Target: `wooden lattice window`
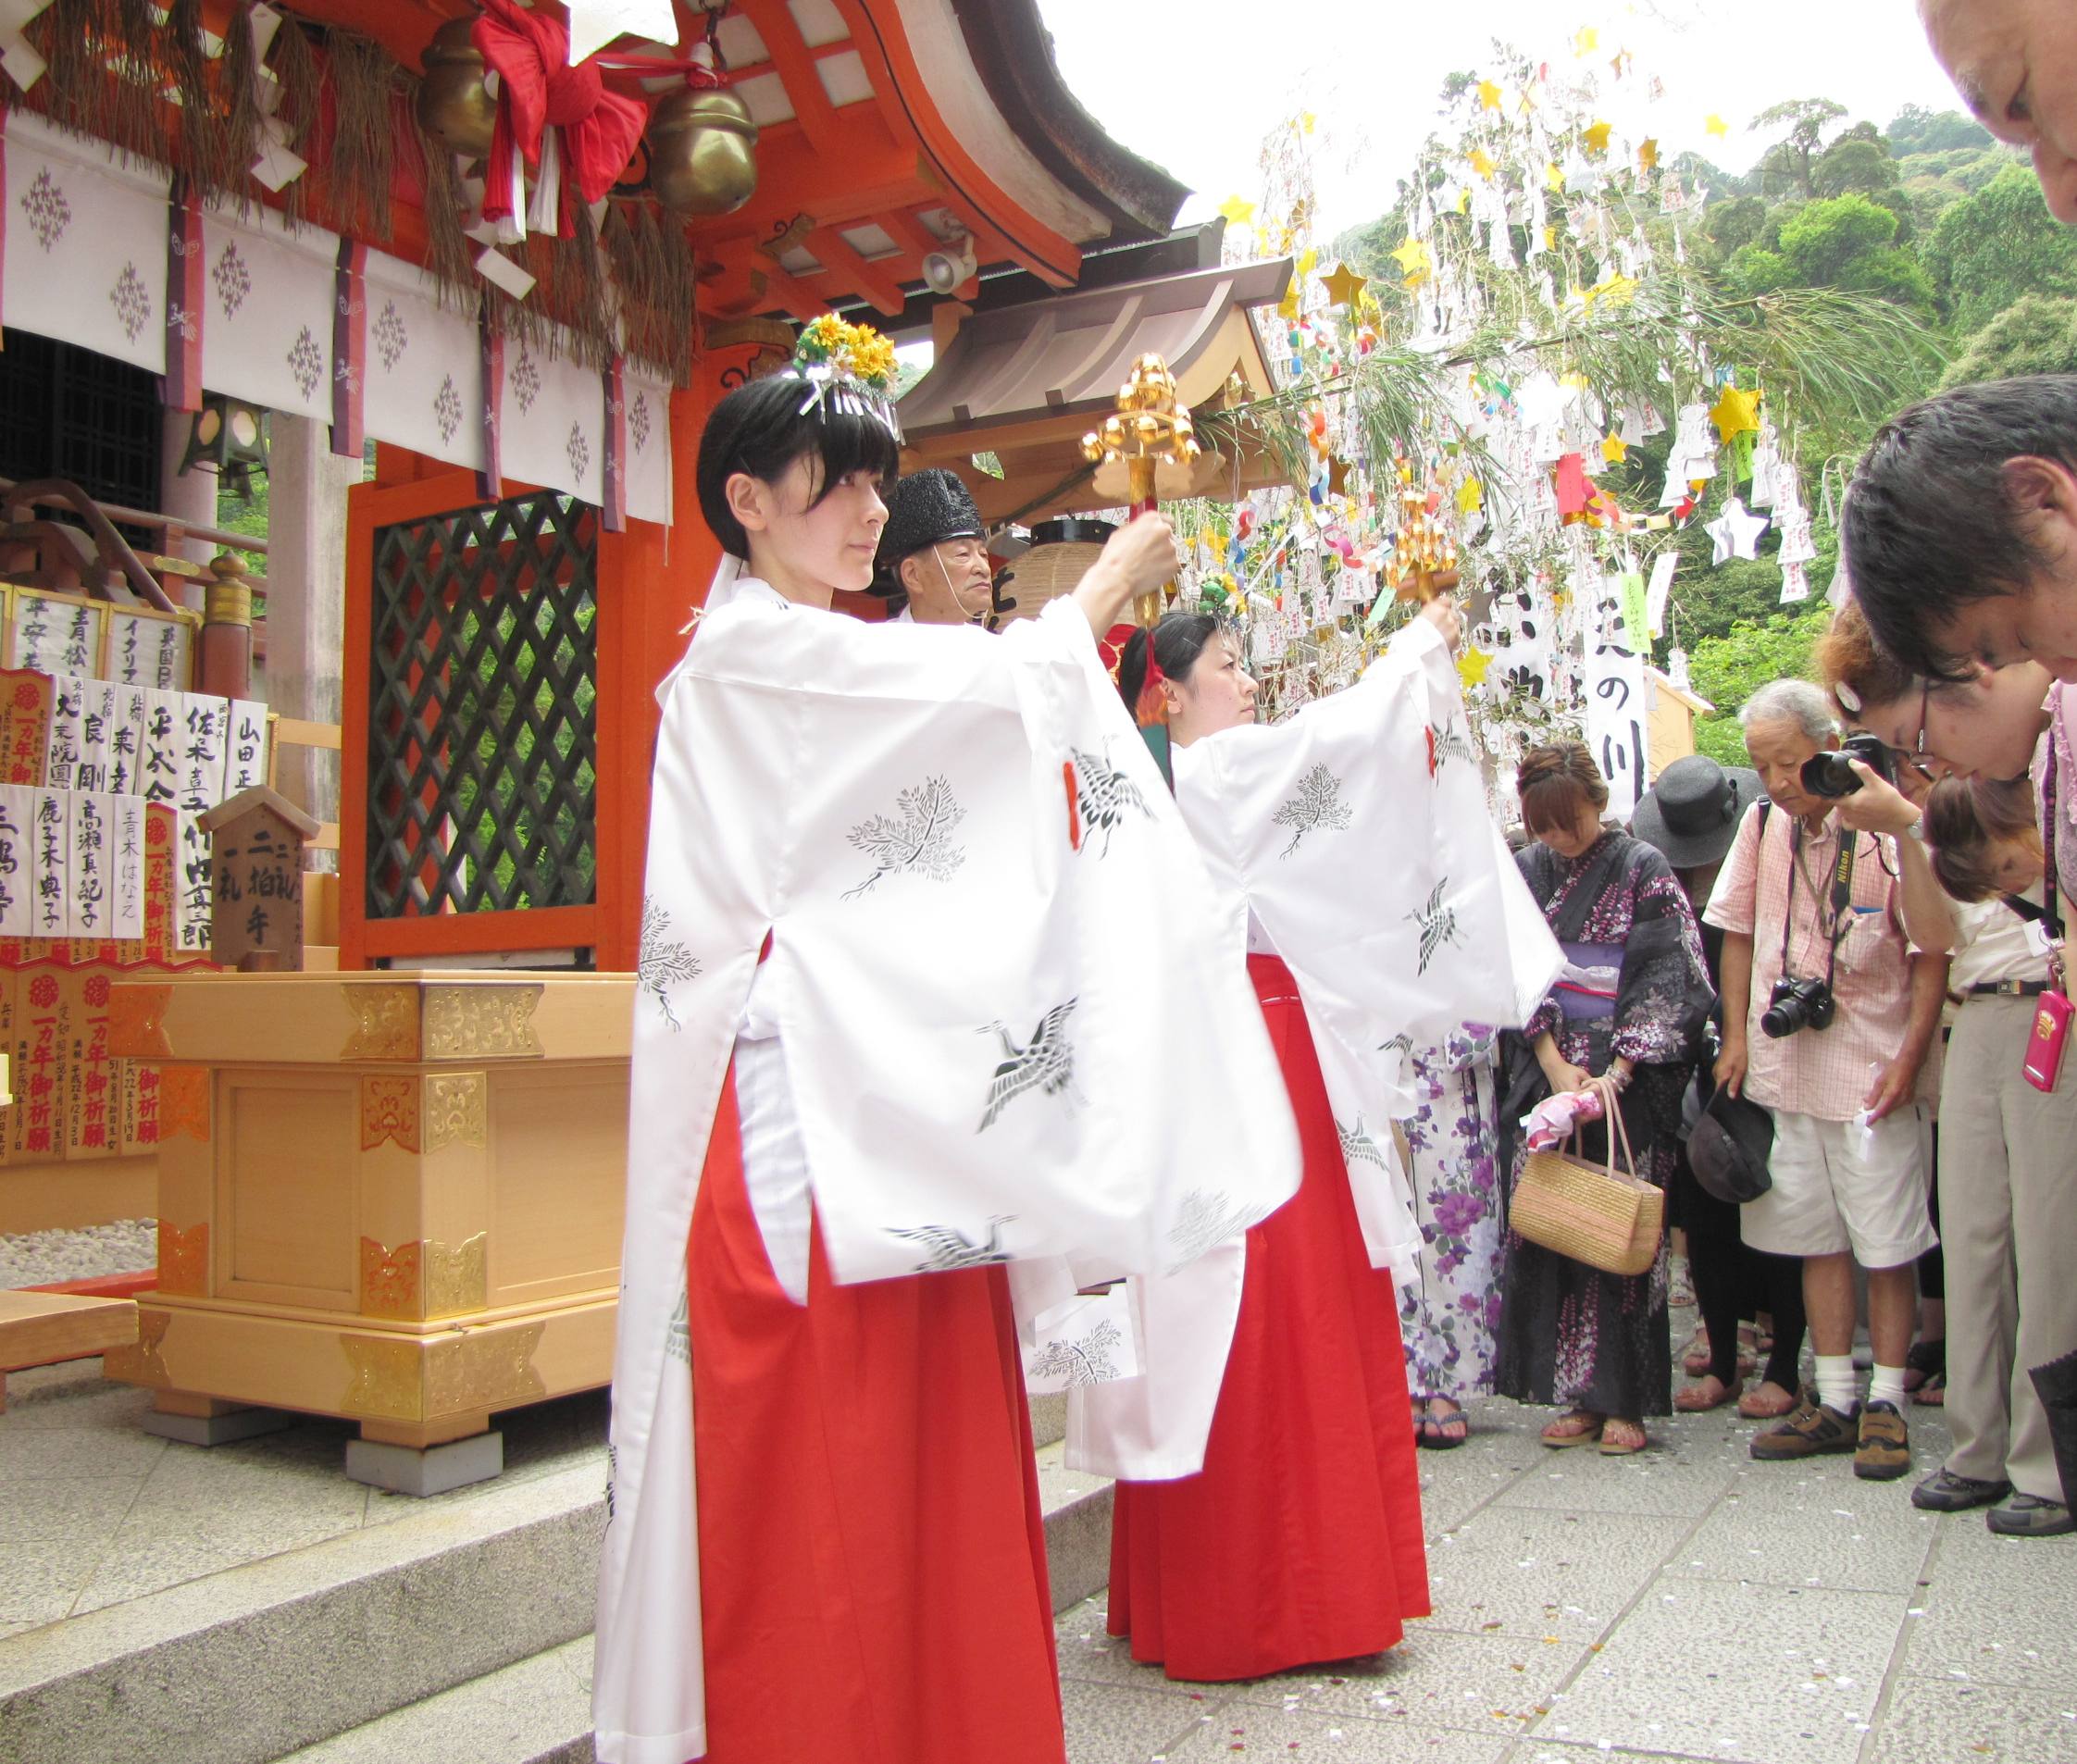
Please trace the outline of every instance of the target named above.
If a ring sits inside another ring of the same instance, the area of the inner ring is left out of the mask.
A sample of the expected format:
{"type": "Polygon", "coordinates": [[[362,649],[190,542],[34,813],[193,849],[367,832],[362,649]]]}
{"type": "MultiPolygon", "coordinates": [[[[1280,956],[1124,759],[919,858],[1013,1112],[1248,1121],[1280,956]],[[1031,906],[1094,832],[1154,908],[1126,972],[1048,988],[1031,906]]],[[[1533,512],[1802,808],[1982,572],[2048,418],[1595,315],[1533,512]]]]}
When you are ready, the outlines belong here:
{"type": "Polygon", "coordinates": [[[591,905],[596,897],[596,511],[562,495],[546,492],[374,529],[367,775],[367,916],[370,919],[591,905]]]}

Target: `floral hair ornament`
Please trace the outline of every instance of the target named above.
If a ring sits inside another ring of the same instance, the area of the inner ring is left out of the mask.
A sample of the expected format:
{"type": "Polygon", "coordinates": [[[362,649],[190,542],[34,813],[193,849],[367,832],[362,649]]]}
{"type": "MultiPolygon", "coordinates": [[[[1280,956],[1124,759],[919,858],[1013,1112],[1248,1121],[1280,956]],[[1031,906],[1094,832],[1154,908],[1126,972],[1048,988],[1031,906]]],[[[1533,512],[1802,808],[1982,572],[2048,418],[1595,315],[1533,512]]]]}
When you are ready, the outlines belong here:
{"type": "Polygon", "coordinates": [[[832,409],[871,416],[882,424],[899,443],[902,433],[891,393],[896,363],[892,342],[869,326],[852,324],[830,313],[815,319],[802,331],[789,372],[806,382],[811,391],[800,408],[802,416],[817,409],[832,409]]]}

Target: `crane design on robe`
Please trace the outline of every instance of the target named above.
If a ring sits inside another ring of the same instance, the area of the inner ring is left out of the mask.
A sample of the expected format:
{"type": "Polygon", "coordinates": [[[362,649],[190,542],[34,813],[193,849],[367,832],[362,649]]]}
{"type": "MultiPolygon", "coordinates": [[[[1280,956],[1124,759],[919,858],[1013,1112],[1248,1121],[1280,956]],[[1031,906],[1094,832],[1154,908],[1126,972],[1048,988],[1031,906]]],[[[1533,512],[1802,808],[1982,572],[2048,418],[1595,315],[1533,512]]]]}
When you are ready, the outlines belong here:
{"type": "Polygon", "coordinates": [[[1035,1088],[1049,1096],[1072,1090],[1074,1052],[1064,1028],[1079,1000],[1073,998],[1045,1012],[1028,1042],[1020,1049],[1000,1020],[977,1031],[981,1035],[995,1034],[1001,1037],[1005,1057],[993,1074],[988,1103],[977,1131],[987,1131],[1014,1097],[1035,1088]]]}
{"type": "Polygon", "coordinates": [[[1001,1247],[1001,1226],[1015,1221],[1016,1215],[991,1216],[986,1244],[976,1244],[957,1227],[934,1225],[907,1228],[889,1227],[892,1235],[916,1244],[927,1251],[925,1259],[915,1266],[915,1273],[940,1272],[1009,1261],[1011,1255],[1001,1247]]]}
{"type": "Polygon", "coordinates": [[[1101,830],[1104,841],[1099,856],[1107,855],[1112,833],[1134,815],[1150,820],[1152,814],[1143,794],[1122,768],[1111,766],[1107,755],[1074,750],[1071,758],[1079,829],[1076,843],[1078,851],[1096,831],[1101,830]]]}

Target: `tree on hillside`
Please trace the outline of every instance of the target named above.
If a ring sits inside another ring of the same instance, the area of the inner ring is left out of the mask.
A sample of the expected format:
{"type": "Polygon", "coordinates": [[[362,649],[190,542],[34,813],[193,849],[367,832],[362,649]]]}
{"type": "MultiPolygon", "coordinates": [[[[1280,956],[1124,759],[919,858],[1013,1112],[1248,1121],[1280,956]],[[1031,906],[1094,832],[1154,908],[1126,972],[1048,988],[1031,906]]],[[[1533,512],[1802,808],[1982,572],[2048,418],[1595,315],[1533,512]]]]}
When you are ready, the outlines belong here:
{"type": "Polygon", "coordinates": [[[1941,383],[1942,388],[2021,375],[2050,373],[2077,373],[2077,297],[2034,294],[2024,296],[1972,337],[1949,367],[1941,383]]]}
{"type": "Polygon", "coordinates": [[[1961,332],[1973,332],[2029,294],[2077,294],[2077,234],[2057,222],[2047,210],[2033,172],[2014,164],[2000,171],[1983,190],[1946,208],[1923,254],[1935,291],[1961,332]]]}
{"type": "Polygon", "coordinates": [[[1771,215],[1758,240],[1735,253],[1727,267],[1730,279],[1744,293],[1758,294],[1791,287],[1830,287],[1874,293],[1899,304],[1931,309],[1934,303],[1933,284],[1913,255],[1897,244],[1901,224],[1897,213],[1858,193],[1807,203],[1771,215]]]}
{"type": "Polygon", "coordinates": [[[1916,104],[1904,106],[1884,132],[1897,156],[1994,145],[1990,132],[1959,110],[1933,111],[1916,104]]]}
{"type": "Polygon", "coordinates": [[[1774,679],[1807,677],[1814,642],[1830,623],[1831,608],[1821,602],[1798,615],[1776,612],[1763,621],[1741,623],[1723,636],[1698,641],[1690,654],[1690,677],[1695,691],[1716,706],[1715,714],[1699,719],[1695,729],[1698,750],[1727,766],[1750,764],[1735,713],[1764,684],[1774,679]]]}
{"type": "Polygon", "coordinates": [[[1784,130],[1783,137],[1766,150],[1760,163],[1763,178],[1774,187],[1793,186],[1807,200],[1814,196],[1813,168],[1823,144],[1824,130],[1847,113],[1846,106],[1831,99],[1809,98],[1781,102],[1759,113],[1750,125],[1751,131],[1784,130]]]}

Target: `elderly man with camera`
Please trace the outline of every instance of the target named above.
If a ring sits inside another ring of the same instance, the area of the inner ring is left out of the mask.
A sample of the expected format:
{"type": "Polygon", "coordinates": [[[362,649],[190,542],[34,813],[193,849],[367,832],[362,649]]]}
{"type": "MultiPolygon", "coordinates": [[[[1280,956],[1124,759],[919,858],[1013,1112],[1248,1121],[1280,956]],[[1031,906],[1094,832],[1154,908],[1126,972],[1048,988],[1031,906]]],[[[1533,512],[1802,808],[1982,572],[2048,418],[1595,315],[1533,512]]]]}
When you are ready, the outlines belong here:
{"type": "MultiPolygon", "coordinates": [[[[1837,803],[1860,787],[1823,691],[1803,680],[1765,685],[1740,713],[1747,749],[1768,795],[1746,813],[1704,916],[1723,930],[1723,1046],[1715,1068],[1718,1083],[1769,1108],[1775,1117],[1770,1189],[1744,1207],[1743,1240],[1761,1251],[1804,1257],[1804,1286],[1818,1384],[1784,1424],[1753,1439],[1752,1456],[1768,1461],[1852,1452],[1856,1476],[1888,1481],[1910,1468],[1903,1380],[1916,1308],[1915,1260],[1936,1241],[1928,1212],[1930,1172],[1925,1116],[1916,1099],[1921,1067],[1938,1028],[1947,960],[1910,952],[1902,923],[1907,893],[1938,887],[1916,839],[1889,839],[1844,825],[1837,803]],[[1873,1366],[1866,1404],[1859,1402],[1853,1353],[1856,1259],[1867,1270],[1873,1366]]],[[[1888,750],[1865,736],[1852,741],[1852,756],[1889,768],[1888,750]]]]}

